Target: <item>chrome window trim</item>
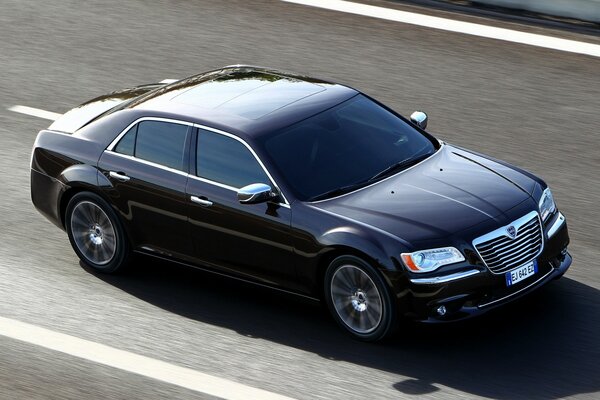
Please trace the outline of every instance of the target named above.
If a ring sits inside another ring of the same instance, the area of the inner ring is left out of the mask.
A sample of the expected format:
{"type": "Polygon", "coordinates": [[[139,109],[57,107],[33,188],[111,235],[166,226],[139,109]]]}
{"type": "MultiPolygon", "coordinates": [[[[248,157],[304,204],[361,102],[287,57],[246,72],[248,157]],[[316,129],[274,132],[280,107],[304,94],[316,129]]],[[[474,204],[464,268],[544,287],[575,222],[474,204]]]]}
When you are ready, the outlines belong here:
{"type": "Polygon", "coordinates": [[[548,230],[547,234],[548,238],[551,238],[562,226],[565,222],[565,218],[563,214],[560,212],[558,212],[558,216],[552,225],[548,230]]]}
{"type": "Polygon", "coordinates": [[[513,225],[517,230],[528,222],[530,222],[536,215],[541,230],[540,234],[542,242],[539,251],[527,261],[522,264],[523,265],[530,261],[535,259],[543,252],[545,245],[545,241],[542,222],[539,213],[536,211],[532,211],[512,222],[476,238],[472,242],[473,248],[488,270],[495,275],[502,275],[509,271],[497,272],[492,271],[487,264],[477,248],[478,243],[479,244],[503,235],[506,236],[506,230],[508,226],[513,225]]]}
{"type": "Polygon", "coordinates": [[[159,117],[140,117],[131,123],[124,129],[119,134],[109,145],[105,150],[106,151],[124,158],[159,168],[210,184],[237,192],[241,188],[236,188],[232,186],[201,177],[153,162],[136,157],[116,152],[114,149],[123,136],[135,125],[144,121],[153,121],[173,123],[192,127],[209,131],[229,137],[241,143],[250,151],[281,196],[284,202],[276,203],[277,205],[290,209],[290,204],[283,192],[280,188],[277,183],[256,153],[247,142],[235,135],[218,129],[203,125],[175,119],[159,117]]]}
{"type": "Polygon", "coordinates": [[[189,177],[195,180],[196,180],[226,189],[236,192],[239,188],[234,187],[229,185],[214,181],[201,177],[195,175],[189,174],[189,177]]]}
{"type": "MultiPolygon", "coordinates": [[[[256,153],[250,145],[246,141],[239,137],[231,133],[214,128],[203,125],[197,124],[193,124],[194,127],[205,130],[215,133],[220,134],[224,136],[229,137],[243,144],[250,152],[254,157],[261,167],[274,186],[283,198],[284,202],[277,204],[289,206],[289,202],[277,183],[256,153]]],[[[203,177],[197,176],[193,177],[202,178],[200,179],[207,183],[219,184],[216,186],[227,186],[229,189],[234,187],[218,182],[208,179],[203,177]]],[[[236,191],[241,188],[234,188],[236,191]]],[[[195,155],[198,157],[198,154],[195,155]]]]}
{"type": "Polygon", "coordinates": [[[474,269],[470,270],[442,276],[437,276],[429,278],[418,278],[410,279],[411,283],[418,284],[428,284],[428,285],[445,283],[466,278],[478,274],[482,272],[482,271],[474,269]]]}
{"type": "MultiPolygon", "coordinates": [[[[105,150],[105,152],[133,161],[168,171],[189,178],[201,181],[205,183],[211,184],[237,193],[239,188],[237,188],[224,184],[206,179],[175,169],[159,164],[146,160],[123,154],[113,151],[105,150]]],[[[275,203],[278,205],[290,209],[290,205],[286,203],[275,203]]]]}
{"type": "Polygon", "coordinates": [[[194,126],[194,124],[192,123],[180,120],[158,117],[141,117],[130,124],[110,143],[106,149],[114,152],[114,148],[124,135],[135,125],[141,122],[146,121],[154,121],[171,123],[189,126],[194,126]]]}
{"type": "MultiPolygon", "coordinates": [[[[241,188],[238,188],[225,184],[215,181],[210,180],[205,178],[196,176],[197,175],[188,174],[188,177],[192,179],[223,188],[232,191],[236,193],[241,188]]],[[[291,208],[289,204],[287,203],[274,203],[279,206],[290,209],[291,208]]]]}
{"type": "Polygon", "coordinates": [[[106,149],[105,152],[133,161],[141,163],[147,165],[151,166],[181,175],[187,177],[189,174],[186,172],[159,164],[151,161],[146,160],[132,156],[120,153],[106,149]]]}

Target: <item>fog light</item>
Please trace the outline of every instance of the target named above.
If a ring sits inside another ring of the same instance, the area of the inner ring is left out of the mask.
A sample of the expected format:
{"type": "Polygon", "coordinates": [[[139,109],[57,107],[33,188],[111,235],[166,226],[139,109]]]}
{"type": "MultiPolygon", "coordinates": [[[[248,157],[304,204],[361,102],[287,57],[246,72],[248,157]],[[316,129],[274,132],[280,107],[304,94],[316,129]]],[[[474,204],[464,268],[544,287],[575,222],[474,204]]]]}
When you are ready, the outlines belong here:
{"type": "Polygon", "coordinates": [[[447,310],[445,306],[444,305],[437,307],[436,311],[439,316],[444,316],[446,314],[447,310]]]}

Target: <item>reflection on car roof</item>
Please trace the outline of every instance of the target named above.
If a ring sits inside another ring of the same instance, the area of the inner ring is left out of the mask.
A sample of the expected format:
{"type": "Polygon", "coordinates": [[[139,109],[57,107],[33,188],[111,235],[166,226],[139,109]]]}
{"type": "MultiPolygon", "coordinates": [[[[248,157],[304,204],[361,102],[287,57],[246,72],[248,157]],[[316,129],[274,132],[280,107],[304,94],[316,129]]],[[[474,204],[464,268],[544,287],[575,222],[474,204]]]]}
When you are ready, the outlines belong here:
{"type": "Polygon", "coordinates": [[[218,109],[251,119],[258,119],[267,114],[299,100],[325,90],[322,86],[305,81],[262,73],[260,74],[232,74],[196,86],[174,97],[172,101],[185,104],[208,108],[218,109]]]}
{"type": "Polygon", "coordinates": [[[143,95],[126,106],[130,109],[149,111],[157,115],[171,115],[176,118],[183,117],[187,120],[238,134],[244,133],[254,135],[276,130],[320,112],[352,97],[359,92],[346,86],[313,78],[258,67],[244,66],[232,66],[190,77],[165,86],[143,95]]]}

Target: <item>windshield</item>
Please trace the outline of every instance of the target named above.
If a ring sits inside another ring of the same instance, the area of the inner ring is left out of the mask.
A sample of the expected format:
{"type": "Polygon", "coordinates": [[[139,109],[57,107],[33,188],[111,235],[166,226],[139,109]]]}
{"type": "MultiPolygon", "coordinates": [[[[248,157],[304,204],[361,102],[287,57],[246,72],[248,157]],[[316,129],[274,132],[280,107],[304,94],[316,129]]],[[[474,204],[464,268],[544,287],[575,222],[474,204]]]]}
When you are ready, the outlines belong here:
{"type": "Polygon", "coordinates": [[[267,138],[265,142],[266,151],[299,199],[305,201],[316,200],[335,196],[355,189],[395,173],[410,166],[434,153],[438,145],[397,116],[363,95],[357,96],[321,113],[297,123],[267,138]]]}

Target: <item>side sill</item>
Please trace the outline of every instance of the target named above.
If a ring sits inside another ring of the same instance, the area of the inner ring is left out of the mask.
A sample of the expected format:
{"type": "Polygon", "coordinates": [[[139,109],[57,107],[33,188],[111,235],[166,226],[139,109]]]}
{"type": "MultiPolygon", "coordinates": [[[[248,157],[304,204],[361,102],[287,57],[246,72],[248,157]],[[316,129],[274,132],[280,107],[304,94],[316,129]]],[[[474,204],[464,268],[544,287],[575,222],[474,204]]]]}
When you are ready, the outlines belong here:
{"type": "Polygon", "coordinates": [[[163,260],[169,262],[197,269],[213,274],[258,286],[300,297],[320,303],[321,299],[300,293],[284,289],[250,280],[216,271],[212,269],[199,265],[189,263],[170,258],[145,250],[134,250],[134,253],[140,254],[163,260]]]}

